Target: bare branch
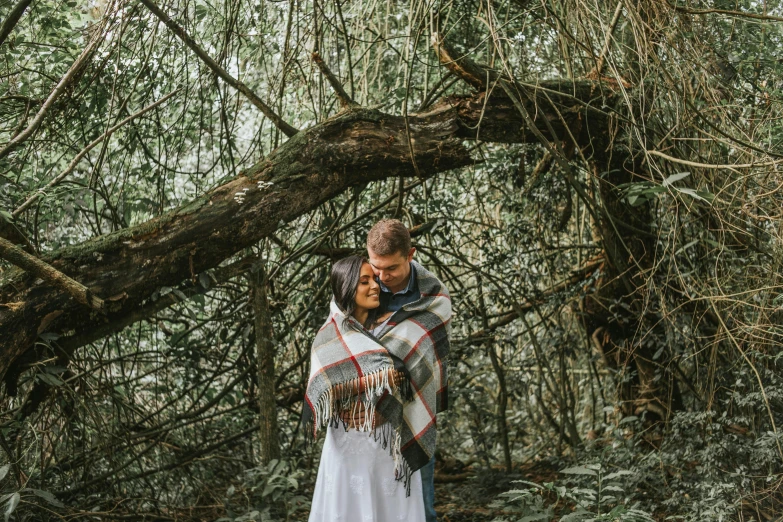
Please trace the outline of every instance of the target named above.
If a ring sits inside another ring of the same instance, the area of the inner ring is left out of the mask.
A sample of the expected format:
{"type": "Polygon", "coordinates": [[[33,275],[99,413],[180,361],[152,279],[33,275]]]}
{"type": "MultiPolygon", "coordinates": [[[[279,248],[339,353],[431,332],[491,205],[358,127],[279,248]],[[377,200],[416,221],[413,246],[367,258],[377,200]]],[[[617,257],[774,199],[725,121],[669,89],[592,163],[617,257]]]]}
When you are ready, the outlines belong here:
{"type": "Polygon", "coordinates": [[[109,137],[116,131],[131,121],[160,105],[179,92],[179,88],[155,102],[129,116],[110,128],[97,138],[90,143],[81,151],[74,158],[64,170],[44,187],[27,198],[17,209],[13,211],[12,216],[17,217],[23,212],[43,194],[49,189],[57,185],[65,179],[75,168],[84,156],[105,139],[109,137]]]}
{"type": "Polygon", "coordinates": [[[34,133],[41,124],[48,112],[60,96],[70,85],[75,78],[77,74],[90,59],[94,51],[103,40],[103,31],[96,31],[94,37],[58,83],[32,121],[29,126],[10,141],[6,145],[0,152],[0,158],[5,157],[34,133]]]}
{"type": "Polygon", "coordinates": [[[299,131],[286,122],[269,106],[260,99],[249,87],[239,80],[234,78],[203,50],[187,32],[164,12],[151,0],[140,0],[146,7],[166,25],[218,76],[224,81],[246,96],[273,124],[289,137],[294,135],[299,131]]]}
{"type": "Polygon", "coordinates": [[[728,16],[746,18],[769,21],[783,22],[783,17],[778,16],[754,13],[723,9],[695,9],[682,6],[675,6],[670,3],[669,6],[679,12],[696,15],[717,14],[723,14],[728,16]]]}
{"type": "Polygon", "coordinates": [[[734,164],[709,164],[697,162],[676,158],[656,150],[647,150],[646,154],[657,156],[671,162],[693,167],[697,168],[720,169],[756,168],[774,166],[778,164],[783,163],[783,159],[756,163],[734,164]]]}
{"type": "Polygon", "coordinates": [[[320,69],[321,73],[325,76],[338,98],[342,107],[344,108],[355,107],[359,106],[344,89],[341,83],[328,67],[318,52],[312,52],[312,59],[320,69]]]}
{"type": "Polygon", "coordinates": [[[7,240],[0,238],[0,257],[36,276],[65,291],[79,302],[95,310],[103,310],[105,305],[103,300],[92,294],[88,288],[60,272],[50,265],[31,255],[7,240]]]}
{"type": "Polygon", "coordinates": [[[599,78],[605,63],[606,57],[611,41],[612,36],[616,27],[622,12],[623,0],[619,0],[617,5],[611,22],[606,34],[604,44],[596,64],[593,70],[587,73],[586,77],[590,77],[599,78]]]}
{"type": "Polygon", "coordinates": [[[488,84],[493,82],[498,76],[497,72],[483,67],[464,55],[460,55],[457,51],[446,42],[442,34],[435,32],[432,37],[432,42],[439,61],[453,73],[475,88],[481,91],[486,90],[488,84]]]}

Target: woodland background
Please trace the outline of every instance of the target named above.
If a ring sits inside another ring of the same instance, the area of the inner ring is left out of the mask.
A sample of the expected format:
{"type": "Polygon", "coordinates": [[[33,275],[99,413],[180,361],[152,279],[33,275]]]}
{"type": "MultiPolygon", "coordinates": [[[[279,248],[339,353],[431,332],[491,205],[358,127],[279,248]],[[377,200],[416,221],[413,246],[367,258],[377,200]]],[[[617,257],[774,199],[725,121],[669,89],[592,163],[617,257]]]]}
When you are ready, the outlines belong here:
{"type": "Polygon", "coordinates": [[[3,0],[0,5],[0,510],[7,520],[305,520],[321,446],[305,447],[300,422],[310,343],[327,313],[330,262],[362,248],[371,222],[394,215],[411,227],[419,261],[438,274],[452,292],[454,309],[450,410],[439,419],[438,506],[442,520],[773,520],[783,512],[782,232],[783,220],[783,7],[767,0],[259,0],[93,0],[3,0]]]}

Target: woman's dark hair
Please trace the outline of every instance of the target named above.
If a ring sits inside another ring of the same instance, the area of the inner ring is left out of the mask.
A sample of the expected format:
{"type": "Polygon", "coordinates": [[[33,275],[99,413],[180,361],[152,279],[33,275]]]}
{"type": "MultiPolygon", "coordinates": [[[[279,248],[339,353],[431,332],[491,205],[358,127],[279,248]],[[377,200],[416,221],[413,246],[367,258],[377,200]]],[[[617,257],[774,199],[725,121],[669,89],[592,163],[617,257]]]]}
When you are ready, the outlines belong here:
{"type": "MultiPolygon", "coordinates": [[[[360,277],[362,265],[368,262],[363,256],[353,255],[337,261],[333,266],[331,271],[330,282],[334,299],[339,308],[344,312],[346,319],[352,315],[355,309],[356,305],[355,299],[360,277]]],[[[374,322],[377,315],[377,309],[375,310],[370,310],[365,327],[366,328],[374,322]]]]}

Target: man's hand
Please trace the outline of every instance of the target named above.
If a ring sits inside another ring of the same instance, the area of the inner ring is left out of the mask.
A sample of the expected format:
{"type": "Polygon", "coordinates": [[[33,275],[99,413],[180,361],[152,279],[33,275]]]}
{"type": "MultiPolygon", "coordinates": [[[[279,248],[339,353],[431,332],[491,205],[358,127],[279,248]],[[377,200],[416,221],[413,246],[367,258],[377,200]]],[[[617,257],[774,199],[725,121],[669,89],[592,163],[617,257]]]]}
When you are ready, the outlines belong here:
{"type": "Polygon", "coordinates": [[[390,381],[393,387],[399,387],[402,383],[405,378],[405,374],[396,370],[392,370],[390,373],[390,381]]]}

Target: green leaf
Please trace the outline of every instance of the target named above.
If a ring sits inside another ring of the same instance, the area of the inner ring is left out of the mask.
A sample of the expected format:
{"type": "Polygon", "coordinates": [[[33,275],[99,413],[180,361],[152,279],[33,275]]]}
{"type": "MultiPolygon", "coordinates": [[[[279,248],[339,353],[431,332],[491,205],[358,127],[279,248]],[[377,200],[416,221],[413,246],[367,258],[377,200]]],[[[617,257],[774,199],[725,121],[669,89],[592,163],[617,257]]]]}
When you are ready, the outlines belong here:
{"type": "Polygon", "coordinates": [[[66,506],[56,498],[53,494],[49,492],[44,490],[32,489],[31,491],[37,496],[41,498],[53,506],[62,508],[66,506]]]}
{"type": "Polygon", "coordinates": [[[267,483],[262,493],[262,498],[268,496],[276,490],[279,486],[271,482],[267,483]]]}
{"type": "Polygon", "coordinates": [[[621,476],[628,476],[635,475],[636,473],[626,470],[619,470],[619,471],[606,475],[603,479],[606,481],[612,480],[621,476]]]}
{"type": "Polygon", "coordinates": [[[48,373],[39,373],[37,376],[38,379],[43,382],[52,386],[61,386],[65,383],[56,376],[48,373]]]}
{"type": "Polygon", "coordinates": [[[529,515],[522,518],[517,521],[520,522],[534,522],[540,520],[548,520],[550,517],[550,515],[546,513],[539,513],[537,514],[529,515]]]}
{"type": "Polygon", "coordinates": [[[4,516],[5,522],[9,522],[8,521],[11,515],[14,511],[18,505],[20,500],[20,493],[16,492],[17,493],[13,493],[8,501],[7,506],[4,516]]]}
{"type": "Polygon", "coordinates": [[[674,187],[678,192],[686,194],[696,199],[703,201],[709,202],[709,200],[703,197],[694,189],[688,188],[684,188],[674,187]]]}
{"type": "Polygon", "coordinates": [[[682,173],[677,173],[670,176],[665,179],[661,184],[665,187],[671,186],[674,183],[683,179],[689,176],[691,174],[688,172],[680,172],[682,173]]]}
{"type": "Polygon", "coordinates": [[[10,469],[10,464],[3,465],[5,466],[0,467],[0,480],[3,480],[8,473],[10,469]]]}
{"type": "Polygon", "coordinates": [[[197,321],[198,321],[198,317],[194,311],[189,307],[185,306],[184,308],[192,320],[197,321]]]}
{"type": "Polygon", "coordinates": [[[583,509],[579,509],[572,513],[566,515],[561,518],[559,522],[577,522],[587,520],[591,518],[587,516],[592,514],[583,509]]]}
{"type": "Polygon", "coordinates": [[[598,474],[596,471],[582,466],[578,466],[576,467],[571,467],[560,471],[560,473],[567,474],[580,475],[584,475],[597,476],[598,474]]]}

